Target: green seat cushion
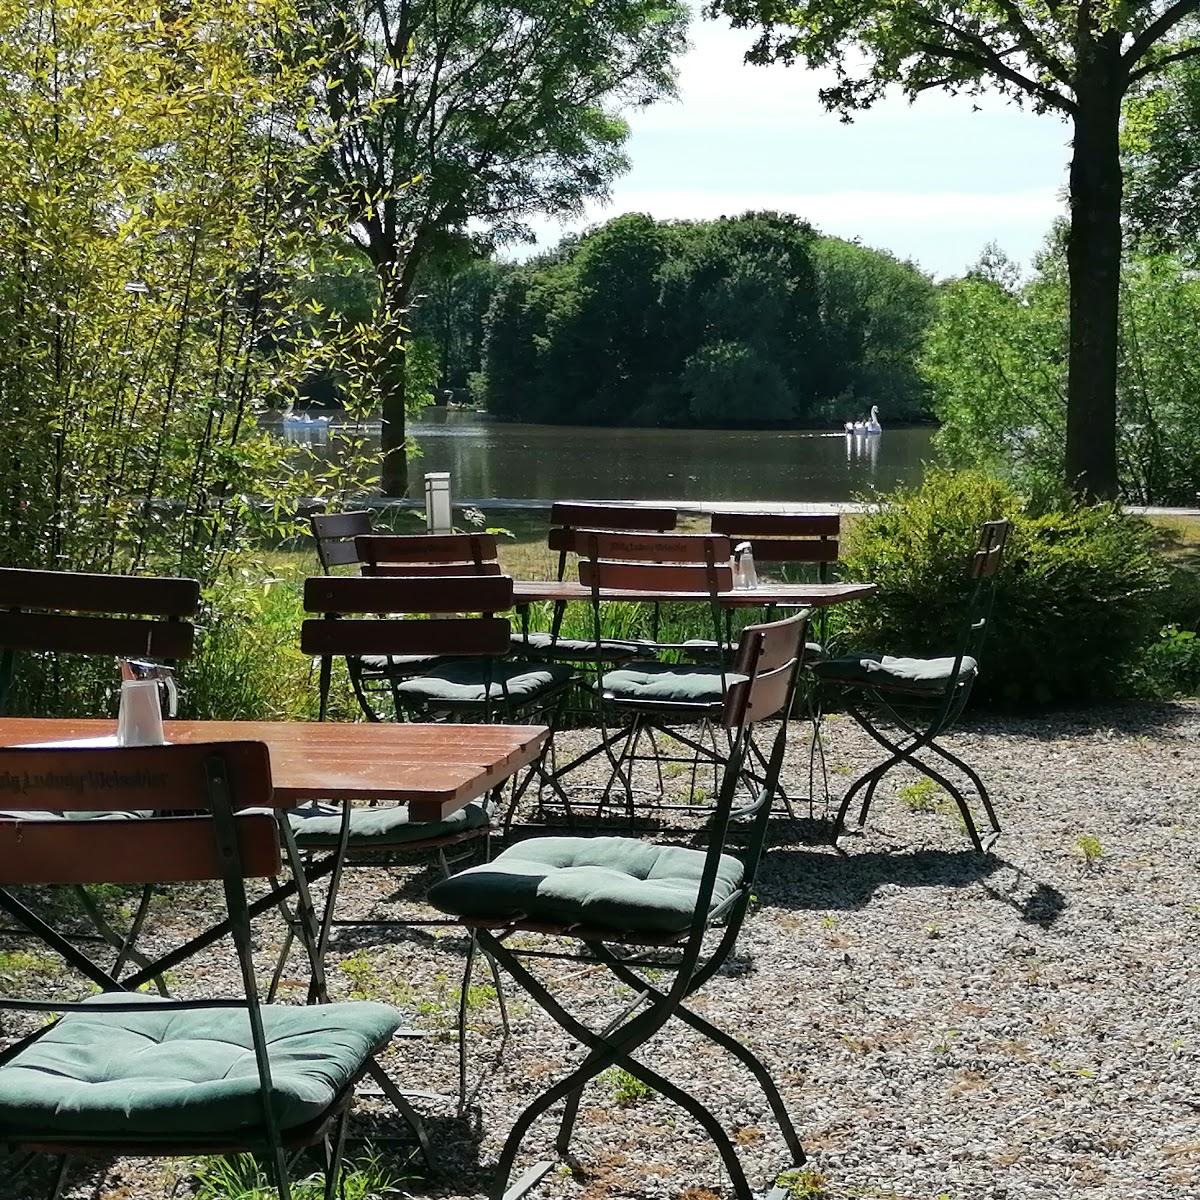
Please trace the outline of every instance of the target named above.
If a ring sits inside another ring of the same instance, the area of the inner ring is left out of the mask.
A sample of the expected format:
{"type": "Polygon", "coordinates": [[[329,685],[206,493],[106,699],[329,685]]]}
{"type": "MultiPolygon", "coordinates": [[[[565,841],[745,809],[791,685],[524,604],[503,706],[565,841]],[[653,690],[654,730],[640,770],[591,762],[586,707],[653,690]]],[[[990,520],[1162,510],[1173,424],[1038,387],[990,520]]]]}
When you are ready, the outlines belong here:
{"type": "MultiPolygon", "coordinates": [[[[93,1011],[69,1014],[0,1068],[0,1140],[71,1138],[144,1140],[237,1137],[263,1128],[260,1083],[246,1010],[218,1008],[181,1011],[105,1012],[106,997],[96,997],[93,1011]]],[[[271,1106],[282,1131],[321,1119],[341,1092],[357,1078],[369,1056],[384,1045],[402,1022],[398,1011],[377,1003],[358,1002],[315,1006],[264,1006],[261,1010],[269,1052],[272,1081],[271,1106]]],[[[123,992],[121,1003],[134,998],[123,992]]]]}
{"type": "MultiPolygon", "coordinates": [[[[467,919],[504,921],[519,918],[564,925],[579,925],[627,933],[678,933],[687,930],[695,909],[706,855],[703,851],[616,837],[542,837],[519,842],[489,862],[460,872],[434,885],[427,899],[440,910],[467,919]]],[[[728,855],[721,855],[711,908],[721,905],[742,883],[742,862],[728,855]]]]}
{"type": "Polygon", "coordinates": [[[513,660],[466,658],[448,661],[434,669],[397,684],[395,690],[401,698],[423,703],[479,704],[488,699],[497,702],[505,700],[504,680],[510,700],[519,703],[528,703],[568,682],[573,676],[573,670],[567,665],[547,662],[528,662],[513,660]]]}
{"type": "Polygon", "coordinates": [[[583,639],[560,637],[553,639],[549,632],[530,632],[527,639],[519,633],[512,634],[512,645],[514,652],[531,654],[539,657],[560,658],[569,661],[622,661],[633,658],[654,655],[653,647],[643,643],[613,639],[602,639],[598,645],[593,639],[583,639]]]}
{"type": "MultiPolygon", "coordinates": [[[[718,648],[718,643],[712,639],[689,639],[682,645],[688,652],[702,652],[715,653],[718,648]]],[[[825,657],[825,648],[818,642],[806,642],[804,651],[806,661],[825,657]]],[[[734,653],[738,647],[738,643],[734,641],[721,643],[726,653],[734,653]]]]}
{"type": "MultiPolygon", "coordinates": [[[[720,706],[724,699],[722,671],[710,666],[658,663],[624,665],[606,673],[602,676],[601,691],[604,699],[617,702],[657,703],[720,706]]],[[[747,676],[726,670],[723,680],[729,685],[744,680],[747,676]]]]}
{"type": "MultiPolygon", "coordinates": [[[[411,822],[407,805],[382,804],[374,806],[351,805],[349,846],[359,848],[381,848],[448,836],[486,827],[489,821],[487,810],[479,804],[469,804],[440,821],[411,822]]],[[[342,806],[326,802],[315,802],[291,811],[287,815],[298,845],[307,849],[326,849],[335,847],[341,835],[342,806]]]]}
{"type": "Polygon", "coordinates": [[[53,821],[125,820],[136,819],[151,815],[150,811],[141,812],[137,811],[80,810],[60,812],[54,811],[8,811],[0,810],[0,819],[9,820],[53,821]]]}
{"type": "Polygon", "coordinates": [[[366,673],[372,675],[407,677],[415,673],[435,667],[443,660],[439,655],[359,655],[357,661],[366,673]]]}
{"type": "MultiPolygon", "coordinates": [[[[951,680],[955,661],[953,657],[929,658],[896,657],[872,653],[856,653],[814,663],[811,669],[819,679],[828,682],[921,693],[938,693],[945,690],[951,680]]],[[[963,657],[958,676],[959,681],[967,681],[975,676],[978,668],[975,658],[963,657]]]]}

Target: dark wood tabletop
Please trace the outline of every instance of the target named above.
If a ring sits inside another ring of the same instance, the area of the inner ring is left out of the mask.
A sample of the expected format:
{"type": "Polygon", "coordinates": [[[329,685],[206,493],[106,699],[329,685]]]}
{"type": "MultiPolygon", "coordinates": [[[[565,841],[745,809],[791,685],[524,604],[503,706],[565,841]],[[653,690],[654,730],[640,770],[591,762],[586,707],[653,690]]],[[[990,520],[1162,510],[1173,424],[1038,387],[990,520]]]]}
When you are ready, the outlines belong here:
{"type": "MultiPolygon", "coordinates": [[[[750,608],[770,606],[789,606],[815,608],[864,599],[876,593],[878,585],[867,583],[782,583],[766,582],[753,589],[739,589],[720,593],[718,598],[721,606],[733,608],[750,608]]],[[[542,601],[567,602],[589,601],[592,597],[591,589],[576,581],[514,581],[513,593],[515,605],[519,606],[542,601]]],[[[705,602],[708,593],[653,591],[623,591],[607,590],[601,593],[603,600],[645,602],[705,602]]]]}
{"type": "MultiPolygon", "coordinates": [[[[377,800],[406,803],[415,821],[441,820],[489,791],[538,758],[549,732],[544,726],[430,724],[168,721],[164,729],[169,742],[262,741],[269,749],[275,798],[300,804],[312,800],[377,800]]],[[[114,736],[115,720],[4,718],[0,720],[0,745],[12,746],[114,736]]]]}

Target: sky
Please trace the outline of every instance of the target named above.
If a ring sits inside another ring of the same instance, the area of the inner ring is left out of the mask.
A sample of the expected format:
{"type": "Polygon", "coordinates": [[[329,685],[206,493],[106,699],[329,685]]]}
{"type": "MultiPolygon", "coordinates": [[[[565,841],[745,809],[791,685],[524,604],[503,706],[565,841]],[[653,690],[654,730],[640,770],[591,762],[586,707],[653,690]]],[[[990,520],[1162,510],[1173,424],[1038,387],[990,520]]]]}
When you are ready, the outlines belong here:
{"type": "Polygon", "coordinates": [[[707,219],[758,208],[796,212],[826,233],[887,249],[940,278],[963,273],[991,240],[1026,267],[1056,215],[1062,214],[1070,129],[1052,114],[1036,115],[996,97],[972,98],[929,92],[912,104],[900,95],[890,96],[848,125],[822,107],[816,94],[830,76],[798,66],[748,67],[742,58],[754,35],[696,18],[690,33],[691,48],[680,63],[679,98],[628,114],[632,134],[626,148],[632,169],[613,184],[611,204],[591,206],[583,218],[564,224],[546,219],[535,226],[539,248],[554,244],[562,234],[625,212],[646,212],[657,218],[707,219]]]}

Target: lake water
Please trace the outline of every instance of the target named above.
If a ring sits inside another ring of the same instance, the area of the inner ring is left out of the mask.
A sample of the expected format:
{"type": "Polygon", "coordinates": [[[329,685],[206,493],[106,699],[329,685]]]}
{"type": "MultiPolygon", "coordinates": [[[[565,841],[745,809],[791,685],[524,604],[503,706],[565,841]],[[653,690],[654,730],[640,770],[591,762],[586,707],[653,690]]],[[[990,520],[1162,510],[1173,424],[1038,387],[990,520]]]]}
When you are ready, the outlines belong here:
{"type": "MultiPolygon", "coordinates": [[[[889,430],[878,436],[853,438],[825,431],[729,431],[574,427],[501,423],[475,412],[429,409],[409,427],[424,454],[409,465],[415,484],[426,471],[450,471],[455,500],[590,498],[732,501],[841,501],[871,490],[919,482],[925,462],[933,458],[930,429],[889,430]]],[[[321,445],[329,442],[324,427],[288,428],[287,436],[321,445]]]]}

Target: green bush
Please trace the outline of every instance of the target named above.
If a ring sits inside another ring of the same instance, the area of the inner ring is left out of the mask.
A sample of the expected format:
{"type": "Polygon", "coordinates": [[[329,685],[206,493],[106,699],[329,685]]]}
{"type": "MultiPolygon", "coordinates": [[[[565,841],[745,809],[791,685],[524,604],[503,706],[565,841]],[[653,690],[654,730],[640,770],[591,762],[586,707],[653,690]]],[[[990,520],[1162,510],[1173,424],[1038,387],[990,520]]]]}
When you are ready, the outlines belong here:
{"type": "Polygon", "coordinates": [[[974,698],[1008,706],[1032,706],[1106,699],[1127,690],[1131,676],[1140,671],[1162,625],[1160,601],[1168,584],[1168,570],[1154,547],[1152,527],[1110,505],[1084,506],[1065,501],[1046,508],[1033,506],[1006,483],[980,473],[931,470],[919,488],[898,490],[852,526],[844,556],[843,577],[874,581],[881,589],[875,598],[847,608],[837,625],[840,646],[927,655],[952,651],[961,632],[970,585],[965,572],[981,523],[1004,516],[1014,522],[974,698]]]}

